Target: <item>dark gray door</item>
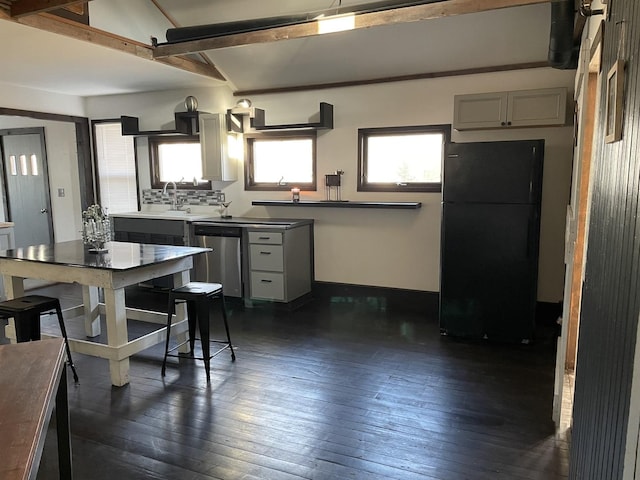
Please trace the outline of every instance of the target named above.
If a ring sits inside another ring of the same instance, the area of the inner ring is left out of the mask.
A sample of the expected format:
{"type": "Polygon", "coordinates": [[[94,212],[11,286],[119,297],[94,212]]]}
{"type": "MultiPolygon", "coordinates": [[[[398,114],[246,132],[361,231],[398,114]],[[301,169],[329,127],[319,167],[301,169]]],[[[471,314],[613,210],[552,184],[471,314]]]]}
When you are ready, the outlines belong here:
{"type": "Polygon", "coordinates": [[[14,223],[15,239],[16,247],[31,245],[53,243],[53,231],[44,132],[44,128],[26,128],[0,131],[5,188],[8,211],[8,219],[14,223]]]}

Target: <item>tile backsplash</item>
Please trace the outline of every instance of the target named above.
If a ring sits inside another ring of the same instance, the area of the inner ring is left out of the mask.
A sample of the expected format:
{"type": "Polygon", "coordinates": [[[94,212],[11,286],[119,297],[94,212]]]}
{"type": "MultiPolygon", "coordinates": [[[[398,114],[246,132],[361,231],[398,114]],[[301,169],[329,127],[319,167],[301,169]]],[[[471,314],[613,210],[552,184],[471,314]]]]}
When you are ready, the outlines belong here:
{"type": "MultiPolygon", "coordinates": [[[[177,190],[177,199],[179,204],[188,205],[215,205],[225,201],[225,194],[218,190],[214,191],[208,190],[177,190]]],[[[170,205],[171,201],[169,193],[163,194],[163,189],[145,189],[142,193],[142,198],[143,204],[155,204],[159,205],[163,204],[170,205]]]]}

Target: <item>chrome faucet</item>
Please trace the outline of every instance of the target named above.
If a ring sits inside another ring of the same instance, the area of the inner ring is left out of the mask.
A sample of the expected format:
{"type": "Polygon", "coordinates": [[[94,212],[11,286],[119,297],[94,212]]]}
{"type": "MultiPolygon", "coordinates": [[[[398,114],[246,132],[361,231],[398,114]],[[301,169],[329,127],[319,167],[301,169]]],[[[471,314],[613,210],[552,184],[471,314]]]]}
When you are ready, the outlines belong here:
{"type": "Polygon", "coordinates": [[[176,183],[172,181],[169,181],[165,183],[163,190],[163,194],[167,195],[167,192],[169,184],[173,184],[173,196],[170,195],[170,210],[176,210],[178,209],[177,204],[177,187],[176,183]]]}

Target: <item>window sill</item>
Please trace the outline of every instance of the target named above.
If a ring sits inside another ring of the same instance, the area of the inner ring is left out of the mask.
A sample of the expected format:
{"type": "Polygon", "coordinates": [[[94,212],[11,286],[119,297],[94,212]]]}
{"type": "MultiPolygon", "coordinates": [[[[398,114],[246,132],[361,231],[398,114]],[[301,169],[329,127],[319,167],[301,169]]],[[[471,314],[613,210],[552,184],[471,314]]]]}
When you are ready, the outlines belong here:
{"type": "Polygon", "coordinates": [[[272,206],[305,207],[321,207],[344,208],[366,208],[389,209],[418,209],[422,207],[422,202],[371,202],[349,201],[321,201],[305,200],[297,202],[281,200],[254,200],[251,205],[272,206]]]}

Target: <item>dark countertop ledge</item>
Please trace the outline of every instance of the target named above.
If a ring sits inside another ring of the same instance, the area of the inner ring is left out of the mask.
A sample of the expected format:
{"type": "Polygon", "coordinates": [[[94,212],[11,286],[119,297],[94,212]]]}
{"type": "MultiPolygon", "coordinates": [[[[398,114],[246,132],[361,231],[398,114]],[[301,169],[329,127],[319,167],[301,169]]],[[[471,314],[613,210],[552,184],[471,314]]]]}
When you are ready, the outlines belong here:
{"type": "Polygon", "coordinates": [[[359,208],[395,209],[418,209],[422,207],[422,202],[384,202],[362,201],[324,201],[302,200],[298,202],[294,202],[290,200],[254,200],[251,205],[274,206],[303,207],[359,208]]]}

